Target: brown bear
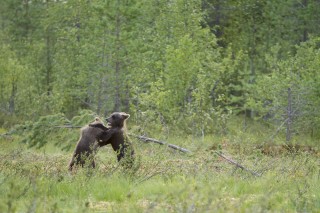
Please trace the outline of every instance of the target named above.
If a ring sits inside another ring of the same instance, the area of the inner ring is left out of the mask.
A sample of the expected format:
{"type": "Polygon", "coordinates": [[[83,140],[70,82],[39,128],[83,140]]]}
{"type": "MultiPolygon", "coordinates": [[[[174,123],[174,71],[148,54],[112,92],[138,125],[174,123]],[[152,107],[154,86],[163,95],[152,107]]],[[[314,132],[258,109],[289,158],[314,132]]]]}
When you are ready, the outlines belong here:
{"type": "Polygon", "coordinates": [[[86,161],[94,168],[95,168],[94,155],[95,154],[98,147],[100,146],[97,141],[97,137],[103,133],[103,132],[108,130],[108,128],[104,126],[104,125],[100,118],[96,117],[94,122],[93,122],[89,125],[99,125],[104,127],[103,129],[101,128],[95,128],[88,125],[84,126],[80,131],[81,132],[80,137],[80,138],[77,144],[71,160],[69,164],[69,170],[71,171],[74,165],[75,164],[79,164],[83,167],[85,165],[86,161]]]}
{"type": "Polygon", "coordinates": [[[98,129],[103,130],[98,136],[99,146],[103,146],[108,144],[112,145],[113,150],[117,152],[117,160],[120,161],[128,166],[132,166],[134,159],[134,151],[132,143],[129,140],[127,135],[125,131],[126,119],[130,118],[130,115],[122,112],[113,112],[110,117],[106,119],[108,124],[108,128],[101,123],[93,123],[89,124],[90,127],[94,127],[98,129]]]}

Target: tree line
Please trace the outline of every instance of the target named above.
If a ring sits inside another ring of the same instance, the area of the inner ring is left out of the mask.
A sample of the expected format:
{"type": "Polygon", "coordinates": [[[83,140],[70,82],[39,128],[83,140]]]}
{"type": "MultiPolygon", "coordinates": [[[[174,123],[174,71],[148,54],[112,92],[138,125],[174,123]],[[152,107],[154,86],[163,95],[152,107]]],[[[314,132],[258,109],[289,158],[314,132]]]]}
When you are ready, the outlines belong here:
{"type": "Polygon", "coordinates": [[[208,132],[224,132],[226,123],[231,115],[242,115],[268,123],[277,127],[282,126],[288,131],[297,131],[319,136],[319,114],[320,77],[319,73],[320,57],[320,2],[316,0],[289,1],[263,0],[124,0],[101,1],[79,0],[3,0],[0,7],[0,124],[5,125],[23,120],[34,120],[43,115],[63,113],[68,117],[74,116],[82,109],[89,109],[101,115],[106,115],[114,111],[129,111],[134,119],[156,120],[165,125],[178,125],[187,131],[208,132]]]}

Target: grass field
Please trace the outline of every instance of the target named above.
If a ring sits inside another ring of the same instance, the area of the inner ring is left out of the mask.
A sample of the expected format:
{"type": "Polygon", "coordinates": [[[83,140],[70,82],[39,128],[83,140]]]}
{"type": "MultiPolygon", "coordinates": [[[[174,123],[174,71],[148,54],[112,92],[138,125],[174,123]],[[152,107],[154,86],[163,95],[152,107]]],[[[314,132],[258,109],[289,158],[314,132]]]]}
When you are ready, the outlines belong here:
{"type": "Polygon", "coordinates": [[[145,144],[133,139],[138,158],[134,169],[128,170],[119,167],[114,153],[110,147],[103,147],[96,156],[97,168],[93,170],[79,169],[76,174],[71,174],[66,170],[73,150],[63,151],[49,143],[41,149],[30,148],[25,144],[19,143],[16,137],[0,137],[0,212],[320,212],[320,172],[319,149],[316,145],[299,148],[299,150],[287,149],[281,145],[270,145],[258,146],[259,139],[257,135],[246,133],[227,137],[207,137],[200,139],[185,136],[168,138],[168,142],[182,146],[191,150],[192,154],[186,154],[155,144],[145,144]],[[222,152],[226,156],[260,175],[256,176],[231,164],[217,155],[215,151],[222,152]]]}

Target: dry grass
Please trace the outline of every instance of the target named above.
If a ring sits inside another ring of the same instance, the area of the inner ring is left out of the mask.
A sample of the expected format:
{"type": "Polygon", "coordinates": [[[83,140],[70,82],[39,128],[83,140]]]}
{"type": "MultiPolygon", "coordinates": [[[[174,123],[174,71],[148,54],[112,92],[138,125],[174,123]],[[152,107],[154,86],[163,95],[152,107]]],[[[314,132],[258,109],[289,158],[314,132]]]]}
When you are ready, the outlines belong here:
{"type": "MultiPolygon", "coordinates": [[[[7,212],[173,212],[259,212],[263,211],[280,212],[315,212],[320,208],[319,167],[320,163],[318,154],[298,150],[294,152],[284,152],[277,155],[265,155],[262,151],[248,144],[238,144],[225,138],[214,146],[209,144],[201,146],[194,146],[193,154],[185,154],[157,145],[144,144],[134,141],[138,157],[134,169],[128,170],[120,167],[116,161],[115,154],[110,147],[101,149],[96,157],[98,165],[96,170],[79,169],[75,174],[71,174],[66,170],[72,151],[67,152],[48,146],[40,150],[30,149],[14,140],[1,139],[0,143],[2,148],[0,158],[0,212],[7,212]],[[221,150],[228,156],[242,165],[262,175],[256,178],[251,173],[244,171],[215,154],[216,149],[221,150]]],[[[177,139],[177,144],[181,141],[185,139],[177,139]]]]}

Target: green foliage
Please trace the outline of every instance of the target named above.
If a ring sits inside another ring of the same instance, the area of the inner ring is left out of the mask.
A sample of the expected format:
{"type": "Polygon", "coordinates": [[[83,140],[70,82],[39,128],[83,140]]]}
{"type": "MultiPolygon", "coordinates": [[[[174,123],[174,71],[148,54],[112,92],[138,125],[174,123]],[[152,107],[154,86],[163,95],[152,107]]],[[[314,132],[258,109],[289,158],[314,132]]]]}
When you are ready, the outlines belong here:
{"type": "Polygon", "coordinates": [[[78,113],[79,115],[73,117],[70,122],[70,125],[75,126],[83,126],[88,124],[88,123],[93,121],[95,117],[100,117],[97,114],[89,110],[82,110],[78,113]]]}
{"type": "MultiPolygon", "coordinates": [[[[35,146],[39,148],[43,146],[48,142],[52,141],[51,137],[59,130],[55,127],[62,125],[68,124],[69,122],[64,116],[63,114],[58,114],[54,115],[42,116],[38,121],[31,124],[25,128],[24,129],[22,142],[28,144],[30,147],[35,146]],[[56,128],[56,131],[54,131],[54,128],[56,128]]],[[[18,125],[17,129],[21,128],[18,125]]]]}
{"type": "Polygon", "coordinates": [[[72,147],[79,136],[79,128],[93,121],[97,115],[91,111],[87,110],[80,111],[78,116],[75,116],[70,120],[67,119],[64,114],[61,113],[52,115],[43,116],[39,118],[36,122],[32,122],[28,121],[22,124],[14,126],[10,131],[10,134],[17,135],[21,138],[21,142],[26,144],[30,147],[40,148],[44,146],[48,143],[62,148],[64,150],[68,150],[72,147]]]}
{"type": "Polygon", "coordinates": [[[290,89],[290,96],[292,108],[293,123],[295,126],[295,130],[297,133],[302,132],[314,134],[314,128],[318,127],[317,121],[319,120],[319,105],[317,97],[319,93],[319,76],[317,73],[317,68],[320,64],[319,55],[319,39],[316,38],[297,46],[295,55],[285,60],[277,60],[277,56],[279,53],[279,46],[274,46],[272,55],[267,55],[268,66],[269,74],[258,77],[250,101],[248,101],[248,107],[256,109],[262,117],[268,114],[273,117],[273,120],[282,122],[286,119],[282,117],[287,113],[288,101],[288,89],[290,89]]]}
{"type": "Polygon", "coordinates": [[[314,146],[320,136],[319,97],[320,91],[319,22],[320,6],[319,1],[231,0],[162,0],[94,1],[78,0],[58,1],[2,0],[0,10],[0,144],[0,212],[93,212],[97,211],[142,212],[247,212],[311,212],[319,210],[319,169],[316,165],[319,157],[318,148],[314,146]],[[78,128],[59,128],[74,126],[84,126],[93,120],[96,114],[106,116],[114,111],[130,112],[129,129],[132,133],[149,136],[190,148],[195,154],[186,156],[155,144],[139,144],[134,140],[139,160],[131,171],[116,165],[115,153],[108,147],[101,150],[97,157],[101,163],[95,171],[81,170],[75,175],[67,173],[67,163],[72,154],[64,152],[74,146],[79,136],[78,128]],[[253,178],[249,174],[226,163],[209,150],[218,149],[231,154],[235,160],[263,174],[258,178],[253,178]],[[283,145],[284,132],[294,135],[291,148],[283,145]]]}
{"type": "MultiPolygon", "coordinates": [[[[131,114],[153,114],[155,119],[148,118],[157,128],[182,127],[186,132],[204,136],[212,133],[227,134],[226,124],[232,114],[244,114],[254,119],[271,110],[260,106],[267,103],[272,108],[283,107],[286,101],[284,96],[279,96],[280,90],[293,84],[298,88],[303,85],[298,94],[308,92],[301,104],[310,107],[299,107],[302,114],[311,112],[317,114],[318,96],[318,78],[317,39],[320,34],[318,23],[320,6],[318,1],[312,0],[298,3],[293,0],[283,2],[260,0],[223,1],[217,0],[175,0],[169,2],[165,0],[95,1],[76,0],[62,1],[15,1],[4,0],[0,12],[0,52],[0,124],[10,127],[18,121],[24,122],[28,120],[37,121],[41,116],[62,113],[69,118],[74,117],[80,110],[87,109],[105,116],[114,111],[125,111],[131,114]],[[275,81],[276,89],[271,88],[275,81]]],[[[314,136],[319,135],[317,125],[319,118],[315,116],[306,116],[303,122],[296,123],[303,133],[313,132],[314,136]]]]}

